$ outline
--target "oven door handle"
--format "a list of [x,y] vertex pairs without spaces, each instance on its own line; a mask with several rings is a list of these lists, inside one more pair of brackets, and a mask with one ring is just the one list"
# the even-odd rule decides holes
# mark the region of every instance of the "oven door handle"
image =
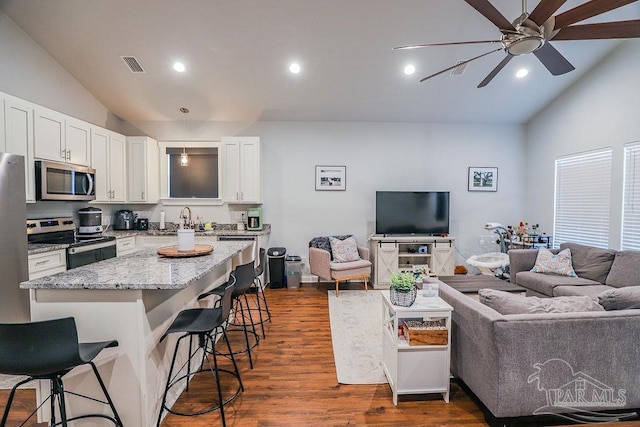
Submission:
[[69,254],[77,254],[92,251],[98,249],[110,247],[116,245],[115,241],[107,241],[109,242],[99,243],[93,244],[85,246],[73,247],[68,248]]

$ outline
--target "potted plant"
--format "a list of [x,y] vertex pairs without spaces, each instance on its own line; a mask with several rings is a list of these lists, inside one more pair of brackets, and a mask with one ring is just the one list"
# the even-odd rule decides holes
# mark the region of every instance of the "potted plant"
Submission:
[[411,306],[414,302],[417,294],[417,289],[415,285],[415,275],[411,272],[396,272],[391,275],[390,302],[395,305],[407,307]]

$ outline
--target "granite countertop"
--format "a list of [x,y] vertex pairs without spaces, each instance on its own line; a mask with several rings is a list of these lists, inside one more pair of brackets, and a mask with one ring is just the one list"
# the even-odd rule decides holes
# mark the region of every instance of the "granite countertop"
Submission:
[[67,244],[48,244],[32,243],[28,243],[28,255],[32,255],[59,250],[66,250],[69,245]]
[[83,289],[108,290],[123,289],[140,290],[167,289],[171,290],[182,289],[187,287],[207,274],[250,245],[248,241],[225,241],[223,242],[212,242],[215,250],[211,253],[203,256],[183,258],[166,258],[158,256],[155,248],[143,249],[134,253],[120,257],[113,258],[56,274],[20,283],[20,289]]
[[[217,236],[222,235],[227,236],[231,235],[246,236],[257,236],[270,234],[271,228],[270,224],[265,224],[263,230],[249,231],[251,230],[238,231],[235,224],[217,224],[210,230],[195,230],[195,236]],[[155,228],[155,224],[150,224],[150,230],[109,230],[104,234],[118,238],[141,235],[142,236],[154,236],[177,235],[177,227],[173,224],[168,224],[166,230],[160,230]]]

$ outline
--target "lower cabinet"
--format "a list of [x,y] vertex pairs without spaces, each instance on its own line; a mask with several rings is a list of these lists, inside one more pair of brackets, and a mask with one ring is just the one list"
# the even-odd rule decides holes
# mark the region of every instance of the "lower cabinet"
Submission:
[[54,274],[66,271],[66,250],[64,249],[59,250],[34,254],[28,256],[28,260],[29,280],[35,279]]

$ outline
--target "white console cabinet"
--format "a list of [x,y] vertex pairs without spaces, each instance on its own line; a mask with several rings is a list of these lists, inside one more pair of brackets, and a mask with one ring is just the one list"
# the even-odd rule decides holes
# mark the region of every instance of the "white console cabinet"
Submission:
[[394,236],[372,235],[370,239],[372,259],[374,267],[374,285],[385,287],[389,285],[391,274],[398,271],[412,271],[414,265],[428,265],[431,272],[437,275],[453,275],[455,266],[455,238],[451,237],[421,236],[414,235],[408,236]]

